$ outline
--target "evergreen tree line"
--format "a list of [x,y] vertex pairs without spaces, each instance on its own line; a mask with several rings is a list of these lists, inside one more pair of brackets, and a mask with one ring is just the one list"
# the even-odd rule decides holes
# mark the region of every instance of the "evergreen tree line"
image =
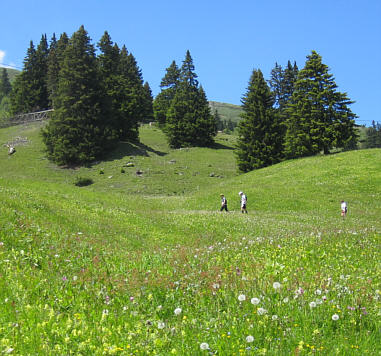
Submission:
[[264,78],[260,69],[253,70],[246,93],[242,99],[243,115],[238,127],[239,137],[236,152],[237,163],[240,171],[245,172],[275,164],[283,160],[313,155],[320,153],[328,154],[332,149],[353,149],[357,147],[358,136],[354,121],[356,116],[349,107],[353,102],[348,98],[346,93],[339,92],[334,79],[327,66],[322,63],[322,58],[315,50],[308,56],[303,70],[299,70],[296,64],[289,61],[285,69],[276,63],[268,83]]
[[12,86],[9,77],[7,70],[4,68],[2,68],[0,76],[0,124],[4,121],[9,117],[10,107],[10,100],[9,96],[12,90]]
[[11,113],[15,114],[55,108],[51,118],[42,133],[49,158],[60,165],[70,164],[80,164],[92,161],[110,150],[121,140],[138,140],[138,127],[140,122],[153,120],[152,95],[149,85],[143,82],[142,74],[133,55],[124,46],[120,49],[117,44],[113,43],[109,34],[106,31],[98,43],[99,55],[96,55],[96,50],[83,26],[69,38],[65,32],[57,39],[54,34],[49,44],[44,34],[36,50],[32,41],[26,55],[22,72],[17,77],[10,93]]
[[364,148],[381,148],[381,124],[377,122],[377,124],[373,119],[372,124],[370,127],[366,128],[366,136],[364,142]]
[[211,113],[204,89],[198,83],[197,76],[191,55],[188,49],[181,67],[179,68],[174,60],[168,68],[160,84],[161,91],[156,97],[153,104],[154,115],[156,120],[165,133],[168,139],[169,145],[173,148],[192,146],[210,146],[214,141],[214,137],[217,132],[217,122],[215,117]]

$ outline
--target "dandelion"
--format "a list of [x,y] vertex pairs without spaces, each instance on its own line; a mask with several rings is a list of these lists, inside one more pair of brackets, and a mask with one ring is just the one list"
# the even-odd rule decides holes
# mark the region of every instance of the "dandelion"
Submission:
[[174,310],[174,314],[177,315],[181,314],[182,310],[181,308],[177,308]]
[[276,315],[272,315],[272,319],[273,321],[278,320],[278,316]]
[[287,297],[286,297],[283,299],[283,303],[288,303],[289,302],[289,298]]
[[323,292],[319,289],[318,288],[315,292],[316,295],[321,295],[322,293]]
[[313,301],[309,303],[310,308],[315,308],[317,306],[316,302]]
[[261,302],[260,301],[259,299],[254,297],[254,298],[251,299],[251,304],[256,305],[257,305]]
[[337,314],[333,314],[332,316],[332,320],[335,321],[337,321],[339,319],[339,315]]
[[238,297],[238,300],[241,302],[246,300],[246,296],[244,294],[240,294]]
[[74,275],[76,276],[73,276],[73,281],[77,281],[78,277],[79,276]]
[[254,341],[254,337],[251,335],[250,335],[246,337],[246,342],[250,343]]
[[209,347],[208,343],[203,342],[203,343],[200,344],[200,349],[203,350],[208,350],[209,348]]
[[263,308],[258,308],[257,311],[258,315],[263,315],[267,313],[267,310]]
[[273,284],[273,288],[276,289],[280,289],[281,288],[281,284],[278,282],[274,282]]
[[165,323],[163,322],[158,322],[158,326],[157,324],[158,329],[164,329],[165,327]]
[[214,283],[213,286],[214,289],[217,289],[221,286],[217,283]]

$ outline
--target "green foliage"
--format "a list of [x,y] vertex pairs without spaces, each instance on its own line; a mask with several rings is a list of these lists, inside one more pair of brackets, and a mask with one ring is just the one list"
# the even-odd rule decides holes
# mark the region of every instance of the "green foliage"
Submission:
[[280,161],[282,156],[282,132],[278,114],[273,108],[273,96],[263,77],[261,70],[254,70],[251,76],[247,92],[242,100],[243,108],[242,120],[239,124],[238,129],[239,136],[236,153],[238,169],[242,172],[246,172],[271,165]]
[[160,84],[161,91],[156,97],[153,104],[153,108],[155,120],[159,123],[159,126],[163,127],[166,123],[167,114],[172,101],[173,100],[180,81],[180,70],[177,65],[175,61],[173,61],[170,66],[166,69],[166,73]]
[[285,150],[287,157],[291,158],[312,155],[316,154],[322,151],[326,154],[333,148],[343,148],[355,146],[357,139],[354,120],[356,116],[348,107],[353,102],[348,99],[346,93],[336,92],[337,86],[332,75],[328,73],[328,68],[321,60],[321,56],[314,51],[307,58],[305,66],[299,73],[290,102],[286,110],[288,116],[287,125],[287,131],[285,141]]
[[4,68],[2,68],[0,79],[0,102],[4,97],[9,95],[12,89],[7,70]]
[[94,182],[91,178],[81,177],[77,177],[74,183],[74,185],[79,187],[88,186],[94,183]]
[[365,148],[381,148],[381,124],[377,122],[373,121],[371,127],[367,128],[366,131]]
[[104,110],[102,89],[99,78],[94,48],[83,26],[73,34],[65,50],[59,77],[57,91],[53,103],[55,110],[50,121],[43,132],[43,136],[49,158],[60,165],[81,164],[92,161],[101,155],[115,143],[116,139],[112,130],[103,119]]
[[206,146],[211,145],[214,141],[213,139],[217,132],[215,119],[211,114],[209,105],[203,88],[198,86],[197,76],[194,72],[194,67],[192,58],[189,51],[187,52],[180,71],[180,81],[176,89],[174,98],[172,99],[166,115],[166,122],[165,131],[167,135],[170,146],[174,148],[193,146]]

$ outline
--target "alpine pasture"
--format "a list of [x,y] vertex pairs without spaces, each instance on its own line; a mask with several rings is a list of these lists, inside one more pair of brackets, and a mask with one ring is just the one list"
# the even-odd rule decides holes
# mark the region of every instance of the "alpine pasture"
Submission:
[[[46,160],[39,132],[42,123],[0,129],[0,143],[16,142],[16,153],[9,157],[4,146],[0,152],[0,352],[15,355],[333,355],[380,355],[380,323],[381,149],[361,150],[289,161],[242,175],[237,174],[233,150],[235,136],[219,135],[214,148],[169,149],[161,130],[147,125],[140,127],[140,144],[122,144],[109,157],[88,167],[59,168]],[[248,214],[240,214],[238,191],[244,191],[248,197]],[[227,196],[229,212],[219,213],[219,193]],[[340,202],[344,198],[350,207],[346,219],[340,218]],[[91,178],[93,184],[83,187],[74,186],[75,179]]]

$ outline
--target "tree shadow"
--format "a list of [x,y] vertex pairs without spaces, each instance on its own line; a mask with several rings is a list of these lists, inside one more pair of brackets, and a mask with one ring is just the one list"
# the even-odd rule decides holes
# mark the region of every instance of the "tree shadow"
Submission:
[[153,148],[139,142],[120,142],[116,148],[106,156],[102,159],[105,161],[109,161],[118,160],[123,158],[127,156],[143,156],[148,157],[150,152],[159,156],[164,156],[168,153],[153,149]]
[[210,144],[210,148],[217,149],[234,150],[234,148],[230,146],[228,146],[218,142],[214,142],[211,146]]

